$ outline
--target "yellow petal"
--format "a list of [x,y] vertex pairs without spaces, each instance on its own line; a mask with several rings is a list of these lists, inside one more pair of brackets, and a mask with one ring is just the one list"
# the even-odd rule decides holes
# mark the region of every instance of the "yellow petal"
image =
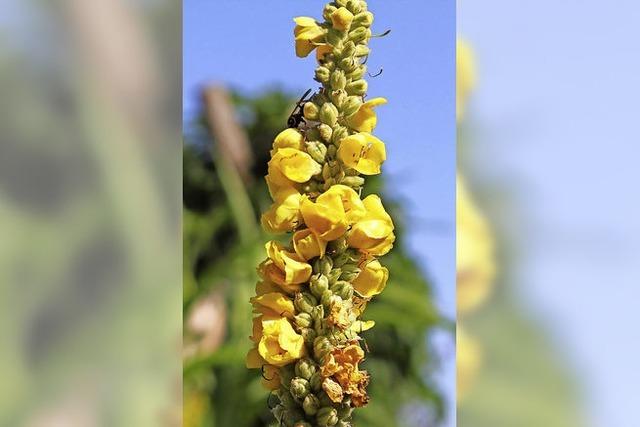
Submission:
[[273,156],[279,149],[284,148],[291,148],[299,150],[304,150],[304,136],[298,129],[288,128],[278,134],[274,140],[273,144],[273,148],[271,151],[271,156]]
[[261,382],[264,387],[269,390],[277,390],[280,386],[280,381],[279,368],[272,365],[264,365],[262,374],[262,378]]
[[352,168],[365,175],[373,175],[381,172],[380,166],[386,159],[386,153],[384,143],[373,135],[362,132],[357,134],[351,135],[342,139],[337,154],[339,159],[348,167]]
[[364,132],[371,133],[375,128],[377,124],[377,117],[374,108],[380,105],[387,104],[387,99],[379,97],[378,98],[374,98],[362,104],[358,111],[354,114],[346,119],[348,125],[352,128],[360,132]]
[[255,369],[262,368],[262,366],[266,364],[264,360],[260,355],[257,348],[253,347],[247,354],[246,359],[246,367],[249,369]]
[[293,301],[288,298],[280,292],[271,292],[251,298],[251,302],[254,306],[255,310],[260,313],[274,313],[283,316],[293,316],[295,310],[294,307]]
[[339,184],[337,185],[333,185],[326,193],[339,195],[344,209],[347,221],[350,223],[356,222],[365,216],[366,212],[366,208],[358,193],[350,187]]
[[276,194],[276,200],[269,210],[262,215],[261,220],[262,227],[268,232],[275,233],[281,233],[291,231],[297,227],[301,223],[302,219],[299,208],[300,208],[301,194],[293,188],[289,187]]
[[354,289],[361,295],[365,297],[372,297],[382,292],[386,285],[388,279],[389,273],[387,268],[382,266],[378,260],[372,260],[366,264],[359,275],[354,279],[353,284]]
[[292,148],[280,148],[268,163],[268,183],[271,182],[277,185],[286,185],[291,182],[296,183],[303,183],[309,180],[312,176],[321,173],[321,166],[312,159],[310,155],[302,151]]
[[344,7],[340,7],[331,14],[331,20],[334,28],[340,31],[345,31],[349,29],[354,18],[354,16],[348,9]]
[[312,259],[312,258],[325,256],[324,255],[326,248],[327,242],[321,239],[310,229],[304,229],[294,233],[292,238],[294,249],[296,253],[306,260]]
[[348,225],[346,214],[340,196],[336,194],[326,192],[319,196],[315,203],[310,200],[305,196],[302,198],[300,210],[306,225],[311,229],[322,239],[328,241],[337,239],[346,232]]

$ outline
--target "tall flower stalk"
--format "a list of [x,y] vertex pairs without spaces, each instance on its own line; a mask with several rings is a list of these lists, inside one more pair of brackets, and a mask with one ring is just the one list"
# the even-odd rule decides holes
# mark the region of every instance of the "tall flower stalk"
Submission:
[[360,367],[365,357],[361,334],[375,324],[362,318],[367,302],[385,288],[389,273],[377,258],[390,250],[395,239],[393,223],[377,194],[361,198],[364,176],[378,174],[386,157],[385,144],[372,134],[377,122],[375,108],[386,103],[384,97],[365,100],[368,84],[364,78],[374,17],[363,0],[336,0],[324,6],[322,23],[310,17],[295,17],[295,50],[298,57],[305,57],[315,51],[318,66],[315,71],[315,80],[322,85],[302,107],[301,115],[293,115],[289,127],[274,139],[266,180],[274,203],[262,217],[262,227],[270,233],[288,233],[291,242],[286,246],[274,240],[266,243],[267,258],[257,267],[260,279],[256,286],[256,296],[251,299],[255,314],[251,339],[255,344],[247,356],[247,368],[262,369],[263,383],[273,393],[269,404],[278,423],[288,427],[319,426],[350,426],[353,409],[367,405],[369,374]]

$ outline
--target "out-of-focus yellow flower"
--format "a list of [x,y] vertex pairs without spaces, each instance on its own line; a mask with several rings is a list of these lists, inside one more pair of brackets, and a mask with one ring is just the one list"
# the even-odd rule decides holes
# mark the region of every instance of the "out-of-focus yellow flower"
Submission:
[[313,203],[308,197],[303,196],[300,209],[306,225],[323,240],[328,241],[334,240],[340,237],[346,232],[348,225],[346,214],[340,195],[333,192],[328,191],[320,195]]
[[280,367],[284,366],[304,356],[305,352],[304,340],[302,336],[296,333],[289,321],[285,318],[281,318],[276,320],[262,320],[262,336],[258,345],[258,351],[260,356],[269,364]]
[[312,259],[312,258],[325,256],[324,255],[326,248],[327,242],[317,236],[312,230],[307,228],[307,229],[300,230],[295,233],[292,238],[294,250],[299,256],[306,260]]
[[207,394],[195,391],[191,392],[185,393],[183,401],[183,427],[199,427],[202,425],[203,419],[209,408],[209,404]]
[[468,95],[472,91],[476,84],[476,71],[475,60],[472,49],[464,40],[457,38],[456,55],[456,117],[459,122],[464,115]]
[[296,183],[303,183],[308,181],[313,176],[321,173],[321,166],[307,153],[294,148],[279,148],[268,163],[268,174],[266,178],[272,197],[277,198],[280,192],[284,189],[288,189]]
[[354,289],[361,295],[365,297],[372,297],[380,293],[384,290],[388,279],[389,273],[387,268],[381,265],[377,259],[367,261],[357,278],[352,282]]
[[348,167],[352,168],[365,175],[373,175],[381,173],[380,165],[386,160],[386,155],[385,146],[383,142],[374,136],[368,133],[361,132],[342,139],[337,152],[338,158]]
[[477,374],[480,367],[482,357],[480,347],[476,341],[466,334],[462,327],[458,324],[456,335],[456,344],[457,350],[456,355],[457,377],[457,396],[459,401],[463,399],[467,393]]
[[268,259],[259,266],[259,272],[262,277],[275,283],[288,293],[296,292],[300,290],[301,284],[306,282],[310,278],[312,270],[311,266],[295,252],[290,252],[279,243],[274,241],[270,241],[265,245],[268,255]]
[[393,232],[394,226],[391,218],[385,210],[380,199],[377,195],[369,195],[363,201],[366,211],[365,216],[360,220],[354,224],[348,235],[348,241],[349,246],[359,249],[371,255],[384,255],[391,249],[395,240],[395,236]]
[[347,222],[350,224],[354,223],[361,219],[366,213],[366,209],[364,204],[357,192],[355,192],[351,187],[339,184],[330,187],[326,192],[326,194],[334,195],[334,194],[339,196],[346,216]]
[[274,140],[270,154],[272,157],[279,149],[286,148],[292,148],[298,150],[304,150],[304,136],[299,130],[292,128],[287,128],[278,134]]
[[495,273],[495,267],[493,253],[493,240],[487,223],[474,204],[467,190],[462,177],[458,176],[456,196],[457,204],[457,213],[456,224],[457,228],[456,243],[457,297],[457,306],[459,314],[469,312],[484,302],[490,293]]
[[377,116],[374,110],[375,107],[386,104],[388,102],[385,98],[377,97],[378,98],[373,98],[363,103],[356,113],[346,118],[346,121],[349,126],[359,132],[363,132],[372,133],[377,124]]
[[275,316],[293,317],[295,311],[293,301],[286,296],[279,292],[268,292],[250,299],[250,301],[254,307],[254,312],[260,314],[265,314]]
[[280,191],[270,209],[263,214],[261,218],[261,223],[263,227],[267,232],[276,233],[282,233],[291,231],[297,227],[302,221],[302,217],[300,211],[301,194],[295,188],[289,187]]
[[349,29],[354,18],[354,16],[346,7],[340,7],[334,11],[331,15],[331,19],[334,29],[341,31],[345,31]]
[[299,57],[306,57],[315,49],[318,44],[322,43],[325,37],[326,30],[320,27],[314,18],[309,17],[297,17],[293,19],[296,24],[294,31],[296,55]]

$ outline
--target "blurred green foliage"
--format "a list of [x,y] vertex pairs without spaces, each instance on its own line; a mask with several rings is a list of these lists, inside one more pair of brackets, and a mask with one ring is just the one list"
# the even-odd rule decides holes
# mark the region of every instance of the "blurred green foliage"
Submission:
[[[184,291],[185,343],[197,341],[199,337],[189,330],[189,319],[199,300],[213,294],[224,297],[224,308],[219,308],[216,322],[224,322],[224,337],[216,348],[185,356],[184,367],[185,427],[215,426],[224,427],[265,426],[271,422],[267,391],[260,386],[260,372],[245,369],[244,358],[250,347],[252,309],[248,301],[253,292],[257,276],[255,268],[264,257],[264,243],[272,237],[262,233],[243,233],[247,228],[259,230],[259,216],[271,203],[263,180],[273,138],[282,130],[296,97],[274,88],[255,97],[246,97],[237,93],[233,95],[238,117],[249,138],[255,161],[251,168],[252,182],[239,190],[228,185],[234,173],[217,154],[203,117],[187,128],[184,150],[184,248]],[[438,364],[427,338],[429,332],[443,323],[432,302],[430,286],[417,264],[403,246],[403,219],[401,205],[391,203],[393,194],[387,194],[384,200],[398,228],[398,239],[394,249],[382,262],[390,268],[391,276],[385,292],[369,304],[364,318],[377,321],[376,327],[365,334],[369,350],[365,364],[372,377],[370,388],[371,404],[357,413],[356,425],[374,427],[434,425],[443,415],[442,397],[430,380]],[[250,220],[238,221],[238,198],[250,201],[251,210]],[[365,192],[381,192],[384,183],[382,178],[369,179]]]

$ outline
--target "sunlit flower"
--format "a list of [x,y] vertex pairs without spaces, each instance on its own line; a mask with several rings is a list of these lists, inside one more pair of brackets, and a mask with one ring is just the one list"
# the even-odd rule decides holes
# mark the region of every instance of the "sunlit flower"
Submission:
[[250,301],[254,307],[254,313],[276,316],[292,317],[295,314],[293,301],[291,299],[279,292],[270,292],[250,298]]
[[289,321],[285,318],[281,318],[276,320],[263,320],[262,325],[262,336],[258,345],[258,353],[267,363],[279,367],[284,366],[304,356],[305,352],[304,340],[302,336],[296,333]]
[[351,188],[347,186],[338,184],[331,187],[324,193],[330,195],[339,195],[346,217],[348,223],[351,224],[361,219],[366,213],[366,209],[364,204],[357,192],[356,192]]
[[349,29],[354,18],[354,16],[346,7],[340,7],[334,11],[331,15],[331,20],[334,28],[340,31],[344,31]]
[[368,260],[363,267],[360,273],[353,282],[354,289],[361,295],[365,297],[372,297],[380,293],[384,290],[388,279],[389,273],[387,268],[382,266],[378,260],[374,259],[375,260]]
[[352,128],[359,132],[363,132],[372,133],[377,124],[377,116],[374,110],[375,107],[386,104],[388,102],[385,98],[377,97],[364,102],[360,107],[357,112],[346,119],[347,124]]
[[292,148],[298,150],[304,150],[304,135],[299,130],[291,128],[287,128],[278,134],[274,140],[270,154],[272,157],[279,149],[286,148]]
[[319,238],[312,230],[307,228],[307,229],[300,230],[295,233],[292,238],[294,250],[299,256],[306,260],[312,259],[312,258],[325,256],[324,255],[327,243],[325,240]]
[[308,181],[313,176],[321,173],[321,166],[307,153],[297,149],[288,147],[278,149],[274,154],[268,164],[268,174],[266,178],[273,199],[278,198],[280,192],[291,187],[297,183],[303,183]]
[[377,195],[369,195],[363,201],[366,211],[364,217],[355,224],[353,226],[348,235],[348,244],[352,247],[357,248],[371,255],[384,255],[391,249],[395,240],[394,227],[392,220],[385,210],[380,199]]
[[381,172],[380,166],[386,159],[386,155],[385,146],[383,142],[374,136],[368,133],[361,132],[347,137],[341,140],[337,153],[339,159],[348,167],[352,168],[361,173],[367,175],[375,175]]
[[268,255],[268,259],[261,264],[259,268],[259,272],[263,278],[268,279],[272,282],[278,285],[287,292],[296,292],[300,290],[300,285],[308,280],[312,271],[311,266],[297,254],[286,249],[279,242],[271,241],[265,245]]
[[308,17],[298,17],[293,19],[296,24],[294,31],[296,54],[299,57],[306,57],[315,49],[318,44],[322,43],[325,37],[326,30],[319,26],[315,19]]
[[303,196],[300,209],[305,223],[308,227],[322,239],[326,241],[334,240],[340,237],[346,232],[348,225],[346,214],[340,194],[325,192],[318,197],[315,202],[311,201],[308,197]]
[[300,211],[301,194],[294,187],[290,187],[285,189],[281,189],[270,209],[263,214],[261,218],[261,224],[266,231],[272,233],[283,233],[293,230],[301,224],[302,218]]

